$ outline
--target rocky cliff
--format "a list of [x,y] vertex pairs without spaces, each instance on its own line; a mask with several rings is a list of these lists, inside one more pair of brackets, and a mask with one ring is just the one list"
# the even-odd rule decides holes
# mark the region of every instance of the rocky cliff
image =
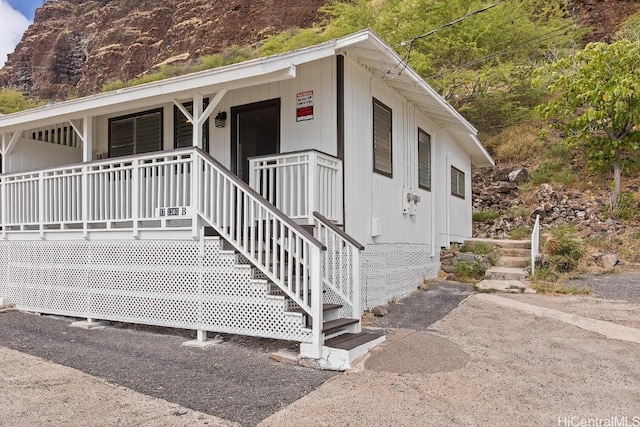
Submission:
[[[100,91],[104,83],[111,80],[130,80],[160,64],[176,61],[189,61],[201,56],[219,52],[232,45],[248,46],[258,42],[267,36],[292,27],[308,27],[318,20],[318,8],[331,0],[69,0],[48,0],[37,11],[34,21],[0,73],[0,87],[15,87],[27,94],[38,98],[59,100],[74,96],[82,96]],[[639,9],[639,2],[626,0],[568,0],[567,13],[583,26],[591,27],[585,36],[586,40],[610,40],[620,22]]]
[[117,79],[129,80],[151,69],[158,64],[174,61],[188,61],[200,56],[219,52],[231,45],[252,45],[268,35],[293,27],[309,27],[318,17],[318,9],[327,0],[64,0],[47,2],[37,10],[34,21],[0,73],[0,86],[15,87],[26,93],[39,98],[60,100],[72,96],[81,96],[98,92],[106,81]]

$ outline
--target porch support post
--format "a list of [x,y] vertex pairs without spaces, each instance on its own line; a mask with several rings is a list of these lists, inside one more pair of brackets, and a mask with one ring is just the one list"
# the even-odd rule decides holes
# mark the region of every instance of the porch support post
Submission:
[[192,143],[193,147],[203,148],[202,140],[203,136],[203,131],[200,119],[202,117],[203,109],[202,105],[203,101],[203,95],[198,93],[193,96],[193,118],[192,122],[193,128],[192,136],[193,138]]
[[92,160],[93,140],[93,122],[91,116],[85,116],[83,119],[83,130],[81,139],[83,140],[83,162],[88,162]]
[[[352,259],[352,269],[353,279],[352,286],[353,310],[352,317],[354,318],[361,319],[362,314],[361,303],[361,254],[361,249],[353,246],[351,248],[353,256]],[[357,328],[356,333],[361,333],[362,321],[357,323]]]
[[322,358],[323,334],[323,313],[322,309],[323,305],[322,279],[321,264],[321,249],[314,245],[310,245],[310,265],[309,270],[310,278],[309,278],[311,290],[311,312],[313,324],[312,327],[312,340],[311,357],[318,359]]
[[3,132],[1,136],[2,142],[1,150],[2,158],[2,166],[1,173],[5,173],[6,169],[6,154],[5,156],[7,141],[7,134]]
[[[6,186],[3,179],[0,179],[0,223],[2,226],[2,238],[5,239],[6,237],[6,230],[5,226],[6,218],[6,208],[7,204],[6,199]],[[6,133],[2,133],[2,173],[5,173],[7,164],[7,156],[5,155],[7,142],[7,137]],[[3,304],[1,296],[0,298],[0,306]]]

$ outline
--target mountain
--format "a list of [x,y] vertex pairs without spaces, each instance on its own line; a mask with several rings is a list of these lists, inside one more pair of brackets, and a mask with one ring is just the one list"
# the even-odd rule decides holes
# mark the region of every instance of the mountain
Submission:
[[[307,28],[319,19],[319,8],[332,0],[67,0],[48,0],[37,11],[34,21],[0,72],[0,87],[14,87],[28,95],[42,99],[62,100],[70,97],[87,95],[101,91],[103,84],[112,80],[130,80],[163,64],[190,62],[201,56],[220,52],[231,45],[252,46],[270,35],[292,28]],[[640,8],[639,2],[626,0],[569,0],[565,11],[582,26],[591,27],[585,37],[585,41],[610,40],[621,21]]]
[[318,8],[328,2],[324,0],[62,0],[55,1],[49,0],[36,11],[35,18],[6,64],[0,71],[0,87],[14,87],[34,97],[57,100],[99,92],[105,82],[116,79],[127,81],[159,65],[176,61],[185,62],[201,56],[220,52],[231,45],[252,45],[269,35],[294,27],[309,27],[318,17]]

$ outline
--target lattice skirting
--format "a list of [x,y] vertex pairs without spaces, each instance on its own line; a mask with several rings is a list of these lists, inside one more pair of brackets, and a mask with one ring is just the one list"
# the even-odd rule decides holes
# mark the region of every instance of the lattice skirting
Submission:
[[304,330],[302,316],[285,312],[287,302],[282,298],[269,295],[269,285],[266,280],[255,279],[254,267],[237,264],[237,255],[229,252],[221,252],[221,243],[216,237],[202,241],[141,241],[10,241],[0,242],[0,296],[8,297],[20,309],[61,315],[248,335],[307,342],[311,340],[309,332]]
[[387,304],[391,299],[404,297],[426,279],[437,277],[440,266],[439,251],[435,257],[431,257],[431,245],[395,243],[391,244],[368,244],[362,254],[362,289],[361,293],[363,310],[368,310],[378,305]]

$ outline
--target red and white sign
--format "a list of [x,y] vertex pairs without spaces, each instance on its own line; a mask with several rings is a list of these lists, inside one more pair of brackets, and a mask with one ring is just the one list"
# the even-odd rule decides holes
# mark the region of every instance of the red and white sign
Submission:
[[314,119],[313,90],[297,93],[296,98],[296,120],[297,122],[310,120]]

